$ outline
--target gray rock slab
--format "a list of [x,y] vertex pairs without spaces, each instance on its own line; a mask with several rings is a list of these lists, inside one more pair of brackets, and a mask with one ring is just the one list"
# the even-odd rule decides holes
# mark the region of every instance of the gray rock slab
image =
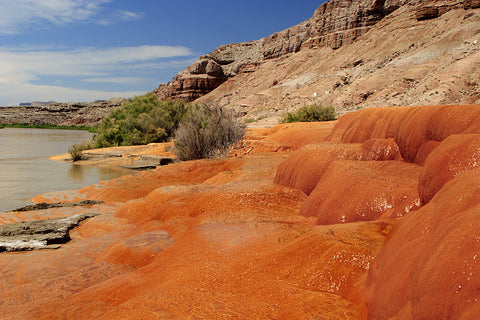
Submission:
[[71,240],[69,235],[69,231],[78,225],[82,221],[88,218],[98,215],[98,213],[87,213],[68,217],[35,221],[29,221],[10,224],[0,226],[0,252],[11,251],[22,251],[52,248],[58,248],[59,246],[51,246],[65,243]]

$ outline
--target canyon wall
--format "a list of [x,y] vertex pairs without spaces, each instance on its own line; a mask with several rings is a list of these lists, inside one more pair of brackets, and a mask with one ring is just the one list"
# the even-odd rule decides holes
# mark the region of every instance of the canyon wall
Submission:
[[366,1],[332,0],[323,4],[316,10],[311,18],[297,25],[259,40],[250,42],[233,44],[222,46],[210,53],[201,57],[198,61],[179,73],[172,81],[165,85],[161,85],[155,92],[162,98],[183,99],[187,101],[192,101],[215,89],[229,77],[233,77],[241,71],[244,66],[248,71],[252,66],[247,65],[258,63],[264,60],[280,57],[290,53],[297,52],[303,48],[324,47],[338,48],[345,44],[350,44],[359,36],[367,32],[369,28],[405,2],[401,1],[390,2],[386,4],[382,1]]
[[[479,71],[480,22],[479,5],[477,0],[463,1],[355,1],[337,0],[324,3],[315,12],[311,18],[297,25],[257,41],[223,46],[211,53],[202,57],[194,64],[178,74],[170,83],[161,85],[155,92],[162,98],[178,98],[201,103],[211,103],[231,107],[250,120],[250,126],[266,126],[274,124],[281,114],[311,103],[334,106],[339,115],[367,107],[413,105],[456,104],[470,104],[480,101]],[[215,65],[215,73],[199,66],[209,65]],[[220,52],[229,58],[220,60],[214,56]]]

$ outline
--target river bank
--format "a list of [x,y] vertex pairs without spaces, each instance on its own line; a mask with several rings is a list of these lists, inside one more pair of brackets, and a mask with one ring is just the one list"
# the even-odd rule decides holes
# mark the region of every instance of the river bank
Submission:
[[104,148],[85,150],[82,153],[84,159],[72,162],[70,154],[66,153],[49,157],[49,159],[57,161],[65,161],[85,166],[116,167],[120,168],[137,170],[154,169],[155,167],[172,163],[176,161],[176,157],[172,152],[173,143],[152,143],[147,145],[135,146],[127,146]]
[[[480,144],[480,109],[476,106],[367,109],[341,117],[337,122],[325,123],[289,124],[249,131],[245,139],[245,148],[225,159],[176,162],[75,190],[42,194],[34,202],[56,203],[88,200],[103,201],[87,206],[61,207],[0,214],[0,224],[74,216],[84,213],[97,213],[70,231],[71,241],[54,250],[0,254],[1,319],[51,319],[170,319],[207,318],[212,319],[247,318],[270,319],[356,319],[400,317],[406,314],[434,314],[436,318],[460,317],[475,313],[476,304],[471,302],[478,291],[478,262],[473,258],[480,249],[477,236],[480,229],[478,214],[480,174],[477,149]],[[425,297],[438,303],[422,303],[417,296]],[[131,152],[126,149],[116,150],[126,157]]]

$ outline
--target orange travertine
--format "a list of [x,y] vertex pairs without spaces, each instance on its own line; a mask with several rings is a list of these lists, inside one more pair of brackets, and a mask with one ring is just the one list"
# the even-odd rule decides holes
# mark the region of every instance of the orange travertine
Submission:
[[434,106],[372,109],[344,115],[335,123],[292,124],[248,131],[245,148],[254,147],[253,152],[234,151],[230,159],[193,161],[173,164],[108,181],[78,190],[39,195],[36,199],[47,202],[85,200],[102,200],[106,203],[85,207],[60,208],[43,211],[0,214],[0,224],[65,216],[77,213],[94,211],[101,214],[83,222],[70,233],[73,240],[56,250],[0,254],[0,319],[376,319],[474,319],[480,310],[478,299],[480,276],[480,172],[478,165],[480,106]]
[[293,153],[288,159],[279,166],[274,182],[280,184],[301,190],[308,195],[312,192],[316,185],[333,161],[338,160],[353,160],[361,158],[361,145],[357,144],[329,143],[315,144],[306,146]]
[[480,170],[480,134],[465,134],[463,135],[454,135],[450,136],[441,142],[430,154],[425,162],[424,167],[419,179],[419,192],[422,204],[428,203],[431,199],[443,186],[447,182],[463,171]]
[[466,133],[480,133],[480,114],[478,105],[440,106],[372,108],[346,114],[339,119],[331,134],[327,140],[348,143],[361,143],[370,139],[378,139],[393,138],[397,144],[404,159],[409,162],[414,162],[417,154],[422,145],[429,140],[441,141],[453,134]]
[[446,183],[430,202],[421,209],[403,217],[393,229],[370,270],[369,281],[371,288],[370,319],[386,319],[390,318],[405,319],[475,319],[480,311],[480,303],[478,294],[480,279],[480,206],[480,175],[478,170],[462,172]]
[[306,216],[316,216],[318,224],[330,224],[373,220],[381,218],[398,218],[418,208],[420,204],[417,184],[420,168],[415,165],[397,161],[335,161],[329,168],[302,206],[301,213]]

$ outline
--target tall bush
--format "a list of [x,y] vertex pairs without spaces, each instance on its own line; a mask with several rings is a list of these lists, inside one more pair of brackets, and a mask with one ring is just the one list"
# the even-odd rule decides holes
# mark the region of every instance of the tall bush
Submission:
[[245,128],[244,124],[239,121],[234,112],[223,107],[217,106],[210,107],[206,105],[197,105],[191,105],[175,133],[175,154],[181,160],[189,160],[216,157],[223,154],[230,148],[243,138]]
[[103,147],[133,145],[147,144],[153,142],[161,142],[172,136],[180,121],[186,111],[186,107],[184,101],[160,101],[158,97],[153,93],[148,93],[145,95],[135,97],[111,113],[108,117],[104,118],[97,127],[97,133],[94,139],[95,147]]
[[288,112],[283,115],[279,122],[281,123],[302,122],[308,122],[325,121],[336,120],[336,113],[334,107],[330,106],[325,107],[318,105],[310,105],[299,108],[295,113]]

